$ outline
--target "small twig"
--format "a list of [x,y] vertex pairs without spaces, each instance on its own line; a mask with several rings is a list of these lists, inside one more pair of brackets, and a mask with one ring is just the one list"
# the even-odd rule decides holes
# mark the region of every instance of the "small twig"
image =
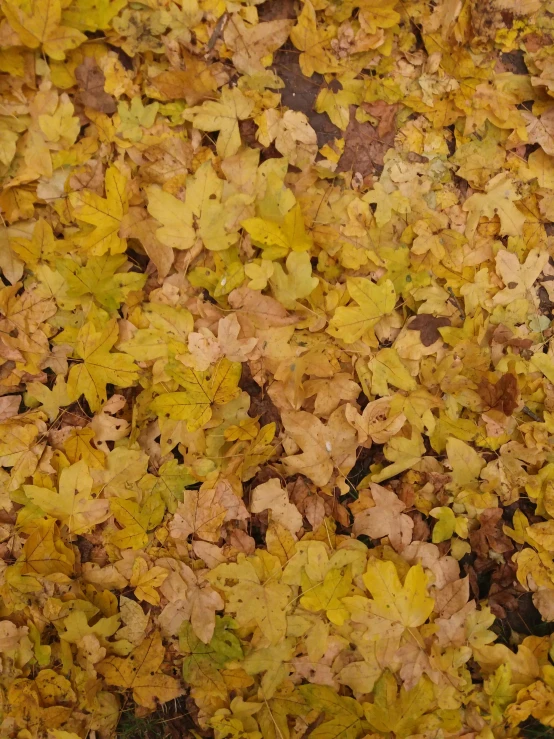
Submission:
[[536,422],[541,422],[541,418],[533,411],[527,406],[525,405],[522,410],[527,415],[533,420]]
[[229,13],[226,11],[218,20],[215,27],[213,32],[207,44],[206,49],[205,57],[209,56],[214,48],[217,41],[219,39],[225,28],[229,19]]
[[454,293],[451,287],[448,287],[447,289],[450,295],[449,301],[456,307],[459,312],[463,321],[466,319],[466,315],[458,299]]

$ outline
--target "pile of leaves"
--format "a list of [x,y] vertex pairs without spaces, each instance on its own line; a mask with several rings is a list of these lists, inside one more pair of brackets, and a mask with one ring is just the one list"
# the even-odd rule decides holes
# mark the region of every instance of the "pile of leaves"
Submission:
[[516,737],[535,721],[554,727],[554,414],[554,2],[546,0],[1,0],[0,29],[0,582],[0,735],[8,739],[114,737],[121,713],[146,719],[163,705],[182,733],[218,739],[355,739],[363,737]]

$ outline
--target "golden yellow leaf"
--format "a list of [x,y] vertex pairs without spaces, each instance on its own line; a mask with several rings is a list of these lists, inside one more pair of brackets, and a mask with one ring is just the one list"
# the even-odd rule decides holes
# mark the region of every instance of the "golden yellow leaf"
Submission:
[[134,700],[140,705],[153,710],[156,706],[156,702],[165,703],[178,697],[183,691],[176,679],[160,671],[165,652],[159,632],[153,632],[134,650],[128,658],[109,657],[95,666],[97,670],[104,678],[108,684],[127,689],[132,689]]

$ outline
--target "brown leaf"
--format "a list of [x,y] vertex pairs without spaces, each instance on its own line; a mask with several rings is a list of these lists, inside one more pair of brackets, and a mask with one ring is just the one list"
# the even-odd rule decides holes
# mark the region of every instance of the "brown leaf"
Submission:
[[545,621],[554,621],[554,591],[547,589],[543,589],[533,594],[533,603]]
[[381,139],[391,133],[396,131],[396,115],[399,108],[398,104],[389,104],[381,100],[370,103],[363,103],[361,107],[371,116],[378,120],[377,133]]
[[372,496],[375,506],[364,510],[355,515],[353,530],[354,537],[364,534],[374,538],[380,538],[388,536],[393,547],[400,550],[410,543],[414,524],[410,517],[403,513],[405,506],[392,491],[379,485],[372,483],[370,487]]
[[184,99],[188,105],[195,105],[212,96],[219,86],[214,74],[214,65],[210,66],[204,61],[184,52],[183,60],[186,68],[182,70],[176,69],[163,72],[151,80],[151,84],[159,94],[159,98],[165,101]]
[[290,315],[286,309],[276,300],[246,287],[242,287],[232,291],[228,298],[230,306],[237,311],[237,316],[241,324],[245,321],[257,328],[263,329],[290,325],[297,322],[297,318]]
[[495,384],[490,383],[487,379],[483,378],[480,382],[478,388],[478,392],[481,398],[487,407],[487,410],[499,410],[507,416],[511,416],[518,405],[518,397],[519,393],[517,379],[513,374],[507,373],[501,377],[499,381]]
[[[373,173],[384,164],[384,155],[394,144],[394,131],[391,127],[390,113],[388,113],[384,123],[376,128],[368,122],[360,123],[355,119],[355,109],[352,105],[349,124],[344,134],[345,146],[344,151],[339,161],[338,171],[349,171],[358,172],[364,177]],[[390,106],[396,110],[396,106]]]
[[420,332],[420,338],[423,345],[427,347],[435,343],[441,336],[438,330],[439,328],[451,325],[451,320],[446,317],[436,317],[429,314],[420,314],[413,319],[408,326],[408,330],[416,330]]
[[469,598],[469,578],[467,577],[448,583],[443,589],[434,591],[435,605],[434,610],[443,618],[448,618],[461,609],[467,602]]
[[5,420],[15,415],[17,415],[21,401],[21,395],[8,395],[0,398],[0,422]]
[[488,557],[489,549],[500,554],[513,550],[513,546],[511,541],[502,531],[501,524],[502,512],[502,508],[488,508],[479,516],[480,528],[470,533],[470,542],[473,549],[482,557]]
[[[341,130],[332,123],[326,113],[317,113],[314,108],[315,101],[324,82],[322,74],[315,73],[309,78],[303,75],[299,65],[299,58],[297,54],[292,54],[287,50],[280,50],[275,55],[274,70],[283,81],[285,86],[281,92],[281,100],[283,105],[292,110],[299,111],[306,115],[311,126],[316,133],[319,147],[341,137]],[[277,3],[265,3],[263,7],[267,5],[277,5]]]
[[115,113],[117,107],[114,98],[104,90],[105,81],[105,75],[93,57],[86,57],[84,61],[75,69],[75,77],[79,85],[79,91],[75,99],[80,101],[82,105],[107,114],[111,114]]

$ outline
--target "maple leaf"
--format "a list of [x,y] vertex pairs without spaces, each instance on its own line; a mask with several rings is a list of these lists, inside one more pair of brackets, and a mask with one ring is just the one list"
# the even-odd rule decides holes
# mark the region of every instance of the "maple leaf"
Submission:
[[[227,612],[234,614],[238,624],[245,625],[255,623],[270,644],[277,644],[284,638],[286,631],[286,611],[289,606],[291,591],[290,587],[280,582],[269,580],[265,583],[261,582],[252,561],[248,560],[240,553],[235,563],[217,565],[210,573],[208,577],[214,588],[225,593],[225,608]],[[229,586],[224,583],[235,580],[237,584]]]
[[288,37],[293,21],[285,19],[276,20],[265,23],[259,23],[248,27],[237,14],[233,14],[225,28],[224,35],[225,44],[234,52],[232,57],[233,63],[238,71],[244,74],[253,74],[263,71],[268,64],[263,64],[264,59],[271,59],[271,54],[284,44]]
[[383,3],[378,0],[363,0],[360,4],[360,22],[362,26],[368,33],[373,34],[380,28],[390,28],[398,23],[400,19],[400,14],[394,9],[398,4],[398,0],[386,0]]
[[275,298],[286,308],[294,308],[297,301],[310,295],[319,283],[318,277],[312,277],[312,269],[309,255],[305,252],[293,252],[288,255],[286,262],[287,274],[278,263],[274,265],[274,269],[270,281]]
[[368,606],[371,613],[379,620],[383,619],[384,623],[389,622],[389,628],[402,630],[406,628],[421,626],[427,619],[433,610],[434,600],[426,595],[426,585],[427,579],[421,565],[416,565],[410,568],[402,585],[395,567],[393,563],[372,559],[368,564],[367,570],[363,577],[364,583],[374,598]]
[[134,594],[138,601],[145,601],[155,606],[160,605],[160,596],[156,589],[162,585],[168,575],[167,571],[163,567],[155,566],[149,569],[145,559],[140,557],[134,561],[131,576],[129,582],[135,589]]
[[302,51],[299,61],[302,71],[306,76],[311,77],[315,72],[322,73],[340,71],[340,67],[334,66],[328,50],[324,48],[330,40],[330,34],[318,26],[314,7],[310,0],[304,0],[302,11],[298,18],[296,24],[290,33],[290,39],[297,49]]
[[138,377],[138,369],[131,356],[118,352],[109,352],[116,342],[119,334],[118,326],[116,320],[110,320],[102,330],[98,331],[92,323],[86,323],[79,331],[75,347],[75,353],[81,361],[73,365],[70,370],[67,383],[67,389],[70,397],[77,398],[83,393],[93,411],[98,410],[107,397],[106,386],[108,382],[121,387],[130,387]]
[[154,124],[159,107],[159,103],[151,103],[145,106],[139,96],[132,98],[130,105],[123,101],[118,104],[118,113],[121,121],[117,129],[117,134],[128,140],[135,142],[140,141],[143,135],[143,129],[151,128]]
[[97,671],[104,676],[107,683],[115,686],[133,690],[133,698],[138,704],[154,710],[157,701],[164,702],[175,699],[182,694],[182,690],[177,680],[159,671],[163,661],[165,652],[159,632],[153,632],[126,658],[111,656],[96,665]]
[[541,252],[537,249],[532,249],[529,253],[523,266],[516,255],[504,250],[500,250],[496,257],[497,271],[502,278],[506,287],[495,294],[492,300],[495,305],[505,305],[521,298],[526,299],[533,303],[537,301],[532,285],[546,265],[548,258],[546,254]]
[[[290,249],[296,252],[302,252],[310,248],[312,244],[310,236],[306,233],[304,221],[300,205],[298,203],[288,211],[280,223],[257,217],[244,220],[241,224],[254,240],[262,245],[270,247],[280,247],[286,255]],[[294,269],[295,259],[291,263],[291,269]],[[274,274],[276,265],[273,265],[272,275]],[[284,274],[281,267],[282,281]]]
[[375,326],[382,317],[392,312],[396,301],[396,293],[391,280],[385,280],[380,286],[365,278],[348,278],[347,285],[349,294],[358,305],[337,308],[327,330],[332,335],[349,344],[354,342]]
[[346,475],[355,463],[355,449],[353,442],[356,435],[354,430],[346,421],[343,410],[339,408],[330,417],[326,426],[318,418],[304,411],[282,413],[282,419],[288,433],[303,450],[302,454],[286,457],[283,462],[291,471],[301,473],[311,478],[316,485],[326,485],[330,480],[335,469],[342,475]]
[[163,518],[165,507],[159,495],[155,493],[150,495],[142,506],[132,500],[111,498],[110,503],[110,510],[114,517],[121,527],[110,534],[110,542],[121,549],[129,548],[134,549],[140,549],[148,543],[148,531],[156,527]]
[[10,240],[10,247],[22,260],[32,268],[37,268],[39,261],[49,261],[56,257],[59,253],[60,247],[60,243],[55,239],[52,228],[47,221],[40,219],[35,225],[31,239],[23,237],[15,237]]
[[179,249],[188,249],[193,246],[196,238],[192,223],[193,213],[189,206],[155,185],[147,189],[148,199],[148,212],[164,225],[156,230],[156,236],[164,245]]
[[171,559],[159,558],[156,565],[166,570],[168,576],[161,585],[160,591],[169,602],[160,615],[160,624],[163,630],[174,635],[182,626],[184,620],[189,621],[196,636],[202,643],[207,644],[212,640],[216,625],[216,611],[224,608],[224,602],[220,595],[211,588],[201,573],[195,574],[186,564]]
[[298,531],[302,525],[302,517],[295,505],[289,502],[287,491],[281,488],[279,481],[273,478],[267,482],[257,486],[252,492],[251,503],[250,509],[253,513],[257,513],[267,509],[271,510],[272,517],[280,524],[294,533]]
[[67,51],[75,48],[87,40],[86,36],[76,29],[61,25],[62,15],[62,5],[60,0],[34,0],[30,4],[17,0],[4,0],[1,7],[10,24],[23,44],[32,49],[42,46],[44,50],[52,59],[63,60]]
[[214,483],[207,482],[198,490],[184,490],[183,495],[183,502],[178,505],[169,531],[173,537],[186,539],[189,535],[194,534],[206,541],[219,541],[221,527],[225,521],[246,519],[248,515],[243,503],[237,496],[228,482],[221,480]]
[[192,122],[195,127],[204,131],[219,131],[217,142],[217,152],[222,157],[227,157],[236,153],[241,145],[241,140],[238,121],[248,119],[254,110],[254,101],[246,96],[237,88],[223,88],[219,101],[208,101],[199,106],[191,108],[183,112],[184,117]]
[[179,649],[184,656],[183,665],[183,677],[189,683],[198,688],[208,686],[211,691],[218,696],[227,697],[227,688],[222,674],[224,669],[229,662],[241,660],[244,656],[240,641],[231,630],[235,623],[229,616],[225,617],[217,617],[213,635],[208,643],[204,643],[194,632],[192,625],[187,622],[183,623],[179,639]]
[[59,413],[60,407],[69,405],[71,401],[67,391],[67,386],[63,377],[58,376],[52,389],[41,383],[37,382],[28,383],[27,388],[30,397],[42,404],[42,408],[48,416],[50,421],[54,421]]
[[186,68],[163,71],[151,80],[151,84],[154,89],[147,91],[151,96],[165,101],[170,100],[185,99],[188,105],[195,105],[212,95],[218,89],[217,78],[211,65],[189,53],[183,49],[182,56]]
[[75,237],[75,242],[87,252],[94,256],[101,256],[107,252],[118,254],[125,251],[126,243],[119,235],[122,220],[128,209],[127,190],[127,179],[115,166],[111,166],[106,170],[105,181],[106,199],[91,190],[83,190],[71,193],[69,199],[77,219],[95,227],[89,232]]
[[414,524],[411,518],[402,512],[406,509],[405,504],[390,490],[371,482],[370,487],[372,499],[375,505],[355,513],[353,532],[355,536],[365,534],[373,538],[380,538],[388,536],[393,546],[398,550],[410,543]]
[[364,730],[363,711],[360,705],[354,699],[338,695],[331,687],[320,685],[305,685],[300,687],[300,692],[310,707],[324,714],[327,719],[312,731],[320,739],[328,738],[333,739],[342,735],[347,739],[356,739]]
[[469,238],[473,237],[481,216],[492,218],[495,214],[500,217],[501,233],[507,235],[516,236],[521,234],[526,219],[524,214],[517,207],[515,202],[520,199],[514,187],[514,183],[507,174],[501,173],[488,182],[485,193],[476,193],[472,195],[464,202],[463,209],[469,213],[466,228],[466,234]]
[[30,532],[25,542],[20,560],[23,574],[35,574],[43,576],[61,577],[62,582],[68,582],[68,577],[72,574],[75,561],[75,556],[72,550],[63,542],[54,518],[37,519],[29,526]]
[[206,424],[212,416],[213,408],[225,403],[236,397],[238,391],[237,387],[241,372],[241,364],[231,362],[224,358],[215,367],[203,372],[198,371],[175,364],[167,369],[184,391],[160,394],[151,404],[151,409],[160,416],[164,416],[177,421],[186,421],[189,431],[195,430]]
[[108,518],[109,514],[109,504],[107,500],[94,499],[91,494],[93,481],[84,462],[81,461],[61,471],[58,493],[49,489],[32,485],[24,485],[23,489],[27,497],[45,513],[67,525],[69,531],[73,534],[82,534]]
[[351,591],[351,577],[349,572],[343,573],[340,569],[332,568],[326,573],[322,582],[313,582],[304,570],[302,581],[303,596],[300,601],[302,607],[309,611],[318,612],[323,610],[332,624],[342,625],[347,619],[349,614],[341,600]]
[[140,290],[145,282],[145,275],[138,274],[133,272],[119,272],[123,268],[129,266],[126,257],[122,255],[106,255],[99,257],[90,257],[84,266],[80,266],[72,260],[60,260],[57,265],[58,270],[64,277],[68,285],[67,298],[80,300],[87,295],[92,295],[99,304],[112,312],[118,309],[121,303],[125,301],[131,291]]
[[413,689],[408,691],[401,687],[397,695],[397,687],[392,674],[388,673],[381,678],[376,687],[374,704],[364,704],[364,713],[371,726],[380,732],[393,732],[400,737],[406,737],[416,732],[417,722],[426,712],[430,710],[434,702],[434,693],[431,681],[427,678],[423,677]]

